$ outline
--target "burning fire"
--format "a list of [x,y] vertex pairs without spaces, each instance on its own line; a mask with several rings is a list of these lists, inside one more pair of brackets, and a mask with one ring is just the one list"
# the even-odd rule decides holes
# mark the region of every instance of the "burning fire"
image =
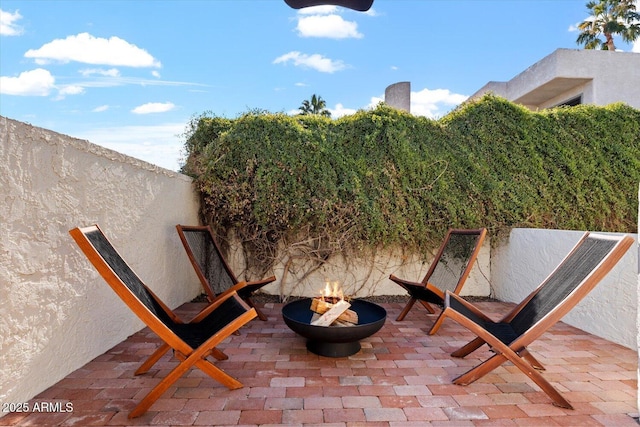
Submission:
[[320,291],[320,298],[327,302],[334,304],[341,300],[348,300],[348,298],[345,298],[343,290],[338,281],[326,281],[324,289]]

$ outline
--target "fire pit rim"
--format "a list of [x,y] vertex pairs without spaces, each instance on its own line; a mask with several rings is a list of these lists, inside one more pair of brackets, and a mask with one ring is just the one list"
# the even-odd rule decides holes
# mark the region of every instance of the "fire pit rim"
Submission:
[[[356,342],[372,335],[380,330],[385,323],[387,312],[382,306],[371,302],[359,299],[350,300],[352,310],[357,311],[361,324],[345,326],[318,326],[309,324],[312,314],[310,307],[312,298],[305,298],[286,303],[282,309],[283,320],[291,330],[313,342],[330,343],[345,343]],[[365,314],[362,310],[369,310]]]

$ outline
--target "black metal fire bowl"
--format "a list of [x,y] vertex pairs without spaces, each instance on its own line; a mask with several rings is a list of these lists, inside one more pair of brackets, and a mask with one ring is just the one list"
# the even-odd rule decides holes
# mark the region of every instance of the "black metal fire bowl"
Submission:
[[310,324],[313,313],[311,309],[311,297],[287,303],[282,309],[282,314],[285,322],[290,329],[307,339],[307,349],[315,354],[328,357],[345,357],[355,354],[361,349],[360,340],[370,336],[382,328],[386,319],[386,309],[376,304],[362,300],[350,300],[351,305],[350,309],[358,314],[358,324],[351,326],[334,326],[324,327]]

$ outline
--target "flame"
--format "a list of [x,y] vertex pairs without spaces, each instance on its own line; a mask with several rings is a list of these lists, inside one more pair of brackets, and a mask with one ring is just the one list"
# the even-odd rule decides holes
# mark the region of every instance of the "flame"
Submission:
[[345,299],[343,291],[338,281],[325,281],[325,287],[320,293],[320,297],[327,301],[336,301]]

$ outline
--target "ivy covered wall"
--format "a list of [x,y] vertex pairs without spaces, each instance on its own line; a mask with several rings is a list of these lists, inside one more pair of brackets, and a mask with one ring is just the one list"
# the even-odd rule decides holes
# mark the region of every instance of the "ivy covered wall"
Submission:
[[499,237],[513,227],[628,232],[637,232],[638,201],[635,194],[640,177],[640,110],[621,104],[599,107],[586,105],[533,112],[496,96],[488,95],[479,100],[465,104],[439,120],[417,117],[384,105],[335,120],[317,116],[291,116],[253,110],[235,119],[203,116],[193,119],[186,141],[187,161],[182,171],[194,177],[201,199],[202,220],[212,225],[223,240],[232,232],[242,243],[249,262],[249,275],[261,276],[268,269],[283,248],[294,248],[318,264],[336,254],[360,253],[379,247],[396,246],[426,255],[439,244],[448,228],[488,227],[490,235]]

